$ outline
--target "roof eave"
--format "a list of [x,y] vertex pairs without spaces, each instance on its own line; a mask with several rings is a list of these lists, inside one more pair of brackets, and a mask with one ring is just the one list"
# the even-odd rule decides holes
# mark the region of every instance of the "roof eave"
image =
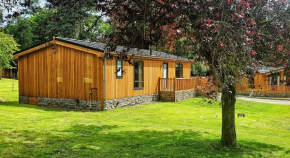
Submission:
[[56,39],[37,46],[31,47],[27,49],[19,51],[13,54],[14,59],[18,59],[19,57],[33,52],[44,48],[53,45],[51,44],[56,44],[68,47],[70,48],[79,50],[98,55],[101,55],[99,54],[105,51],[98,49],[84,46],[70,42],[58,39]]
[[19,57],[30,53],[41,49],[49,46],[52,45],[53,40],[48,42],[47,42],[43,44],[37,46],[31,47],[27,49],[19,51],[13,54],[13,58],[16,59],[20,58]]

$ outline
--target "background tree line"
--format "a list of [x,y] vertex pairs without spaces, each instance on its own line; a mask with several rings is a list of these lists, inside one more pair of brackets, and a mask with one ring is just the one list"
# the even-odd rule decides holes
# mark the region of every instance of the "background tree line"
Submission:
[[20,50],[22,50],[39,44],[51,40],[53,36],[85,40],[94,41],[98,41],[104,36],[110,33],[112,30],[109,24],[106,23],[98,11],[95,7],[96,3],[92,0],[81,1],[61,0],[49,0],[44,3],[40,3],[38,0],[34,0],[29,2],[30,4],[24,7],[24,3],[20,3],[19,5],[21,9],[10,12],[4,15],[2,10],[2,24],[0,31],[13,36],[15,40],[20,46]]

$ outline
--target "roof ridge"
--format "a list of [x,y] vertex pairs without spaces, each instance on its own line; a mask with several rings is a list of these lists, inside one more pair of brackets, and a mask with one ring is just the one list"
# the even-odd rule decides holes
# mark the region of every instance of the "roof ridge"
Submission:
[[[167,59],[173,59],[182,60],[191,61],[190,59],[175,55],[160,51],[152,51],[150,55],[150,50],[142,48],[130,48],[128,52],[129,53],[135,54],[138,56],[144,56],[157,57]],[[56,40],[58,40],[71,43],[72,44],[76,44],[80,46],[90,47],[92,49],[97,49],[100,51],[105,51],[105,46],[106,48],[107,44],[100,42],[96,42],[81,40],[69,38],[55,37]],[[120,52],[125,49],[127,48],[123,46],[117,46],[115,52]],[[99,46],[101,46],[101,48],[95,46],[94,44],[96,44]]]
[[[68,38],[58,37],[54,37],[52,41],[49,41],[40,45],[34,46],[24,50],[19,51],[13,54],[14,55],[16,55],[26,51],[31,51],[31,52],[36,48],[47,43],[53,42],[54,40],[67,43],[70,44],[93,50],[100,52],[104,52],[106,50],[107,46],[107,44],[100,42],[95,42],[83,40]],[[136,56],[143,57],[148,57],[165,59],[169,59],[187,61],[193,61],[193,60],[183,57],[167,53],[159,51],[151,51],[147,49],[133,48],[129,48],[128,54],[135,54]],[[116,50],[114,51],[117,53],[122,51],[127,48],[123,46],[117,46]],[[17,58],[22,55],[19,55],[15,58]]]

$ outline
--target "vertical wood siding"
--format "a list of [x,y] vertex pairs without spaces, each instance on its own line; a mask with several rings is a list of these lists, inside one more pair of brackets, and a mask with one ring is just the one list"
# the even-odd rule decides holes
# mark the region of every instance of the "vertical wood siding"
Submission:
[[[54,52],[50,46],[39,50],[19,57],[18,61],[19,67],[19,92],[20,96],[37,97],[62,98],[83,99],[89,99],[89,94],[90,88],[98,88],[98,96],[96,97],[95,91],[92,99],[104,100],[103,69],[103,62],[101,58],[96,55],[81,51],[72,48],[56,45],[57,52]],[[175,78],[175,64],[180,62],[177,62],[168,60],[138,59],[144,61],[144,88],[139,90],[134,90],[134,67],[126,62],[123,62],[123,70],[125,70],[122,78],[116,78],[116,59],[111,60],[107,60],[106,69],[106,93],[107,91],[106,100],[112,99],[158,93],[159,89],[159,77],[163,78],[163,63],[168,62],[168,78]],[[183,66],[183,78],[190,78],[191,64],[190,62],[182,62]]]
[[[103,99],[102,92],[103,92],[101,84],[102,84],[103,68],[103,63],[101,59],[95,55],[62,46],[57,46],[57,53],[53,51],[51,47],[47,47],[26,55],[19,57],[18,63],[19,65],[19,92],[20,96],[39,97],[62,98],[89,99],[89,94],[90,88],[98,88],[98,98],[99,100]],[[97,99],[94,94],[94,99]]]
[[[144,88],[142,89],[134,90],[134,75],[133,77],[134,70],[134,66],[130,65],[126,62],[123,62],[123,69],[126,72],[123,74],[123,78],[116,78],[116,59],[112,60],[107,60],[106,71],[107,69],[106,79],[107,77],[107,88],[106,86],[107,93],[106,98],[107,100],[127,97],[158,93],[159,79],[163,77],[163,63],[166,62],[168,63],[168,78],[175,78],[175,65],[177,62],[163,60],[141,59],[136,59],[144,61]],[[191,63],[183,63],[184,68],[183,69],[184,78],[190,78]]]

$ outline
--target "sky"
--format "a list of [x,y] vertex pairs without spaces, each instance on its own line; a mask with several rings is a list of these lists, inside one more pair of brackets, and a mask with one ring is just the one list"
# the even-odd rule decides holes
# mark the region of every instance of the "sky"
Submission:
[[[1,9],[4,10],[3,14],[3,18],[8,15],[7,9],[6,11],[4,8],[1,8],[1,4],[2,6],[4,2],[8,0],[0,0],[0,11]],[[48,1],[45,0],[38,0],[40,4],[41,7],[44,7],[46,2]],[[6,21],[5,23],[1,23],[0,21],[0,27],[6,26],[7,25]],[[101,18],[104,20],[105,21],[109,20],[108,19],[108,17],[105,16]],[[12,9],[12,12],[16,10],[21,9],[16,7]],[[23,1],[25,0],[20,0]],[[99,12],[98,14],[100,14]]]
[[[9,12],[2,7],[1,6],[2,6],[4,2],[5,4],[7,0],[0,0],[0,5],[0,10],[4,10],[3,14],[3,18],[8,15]],[[46,2],[46,0],[39,0],[40,6],[43,7],[44,7],[44,6]],[[15,6],[15,8],[12,8],[12,12],[16,10],[20,9],[19,6]],[[2,24],[1,22],[0,25],[1,26],[5,26],[6,24],[7,23]],[[20,0],[22,1],[24,0]]]

